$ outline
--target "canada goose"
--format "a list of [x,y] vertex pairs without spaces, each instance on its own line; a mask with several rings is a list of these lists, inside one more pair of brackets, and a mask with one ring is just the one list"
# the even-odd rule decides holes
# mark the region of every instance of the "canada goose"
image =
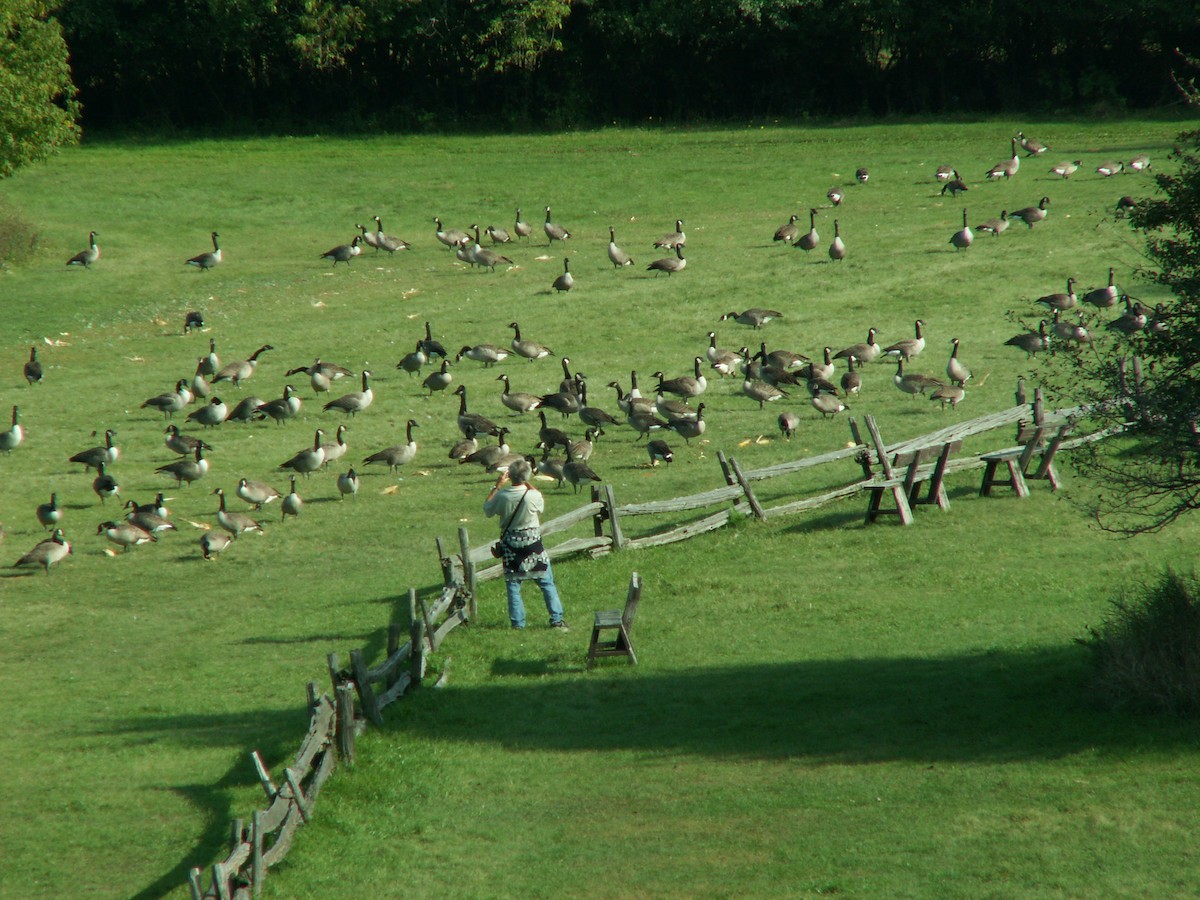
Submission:
[[831,261],[839,261],[844,260],[846,253],[846,248],[843,240],[840,235],[840,227],[839,220],[834,219],[835,234],[833,240],[830,245],[828,252]]
[[865,167],[859,167],[855,173],[855,179],[860,184],[867,184],[870,177],[869,169]]
[[1017,347],[1025,351],[1029,357],[1035,356],[1037,352],[1049,349],[1049,342],[1046,332],[1047,321],[1041,319],[1037,332],[1030,331],[1024,332],[1005,341],[1005,345]]
[[1009,225],[1007,209],[1002,211],[999,217],[988,219],[976,226],[976,231],[989,232],[996,238],[1005,231],[1006,231]]
[[1076,306],[1077,300],[1074,288],[1076,281],[1073,277],[1068,277],[1065,292],[1053,293],[1038,298],[1035,302],[1045,307],[1049,310],[1065,310]]
[[389,472],[394,473],[402,466],[407,464],[415,458],[418,450],[418,445],[413,435],[413,429],[420,426],[415,420],[409,419],[406,424],[406,439],[405,443],[395,445],[367,456],[363,461],[364,464],[372,464],[381,463],[387,465]]
[[294,387],[290,384],[285,386],[282,397],[264,403],[256,408],[277,423],[281,424],[297,415],[302,405],[301,399],[296,395]]
[[262,412],[260,408],[266,401],[262,398],[255,395],[251,395],[242,399],[228,414],[225,421],[246,423],[265,420],[266,414]]
[[376,231],[368,231],[365,225],[357,224],[354,227],[360,231],[361,242],[373,248],[378,252],[380,248]]
[[515,216],[514,231],[518,239],[525,238],[530,238],[533,232],[532,226],[522,220],[521,209],[517,207]]
[[666,379],[664,373],[657,370],[652,376],[658,380],[657,393],[670,393],[685,398],[697,397],[704,392],[707,386],[707,381],[700,372],[701,357],[694,357],[694,375]]
[[653,411],[653,402],[649,398],[633,397],[623,392],[621,385],[617,381],[609,382],[607,386],[612,388],[616,391],[618,408],[626,415],[630,415],[638,411]]
[[1151,170],[1150,158],[1145,154],[1139,154],[1132,158],[1125,168],[1129,171],[1136,173]]
[[92,484],[93,490],[104,504],[109,497],[115,497],[119,495],[120,487],[116,478],[106,472],[105,463],[99,462],[96,467],[97,475],[93,480]]
[[610,241],[607,249],[608,257],[615,267],[620,268],[634,265],[634,262],[627,252],[618,246],[615,240],[615,229],[610,225]]
[[964,207],[962,217],[962,229],[954,233],[948,242],[954,246],[956,251],[968,249],[973,242],[973,234],[967,222],[967,211]]
[[460,458],[458,464],[479,464],[486,470],[491,468],[496,463],[511,452],[506,439],[508,428],[499,428],[497,435],[497,444],[482,446],[475,451]]
[[348,471],[339,475],[337,479],[337,485],[339,493],[339,499],[344,501],[344,497],[348,494],[352,496],[356,499],[360,484],[360,479],[352,466]]
[[1152,317],[1146,322],[1146,332],[1153,334],[1164,334],[1170,331],[1171,327],[1171,316],[1164,304],[1159,303],[1155,305]]
[[943,410],[948,402],[952,409],[956,408],[958,403],[965,399],[965,389],[960,385],[942,385],[930,393],[930,401],[940,401]]
[[85,471],[92,468],[96,468],[99,463],[110,465],[116,462],[120,455],[120,450],[115,446],[113,439],[116,433],[110,429],[105,431],[105,445],[87,449],[71,456],[69,462],[82,463],[85,467]]
[[646,436],[652,431],[657,431],[671,427],[670,423],[656,415],[653,406],[635,408],[627,415],[627,422],[637,433],[634,440],[638,440],[641,436]]
[[646,446],[649,457],[651,468],[656,467],[660,461],[664,461],[669,464],[673,462],[673,452],[666,442],[660,439],[649,441]]
[[813,391],[809,401],[812,407],[822,414],[823,418],[830,418],[849,408],[835,395],[821,391]]
[[808,232],[800,236],[792,245],[807,252],[815,249],[819,242],[819,236],[815,226],[815,217],[817,214],[817,209],[810,209],[810,228]]
[[1050,333],[1061,341],[1078,344],[1091,343],[1091,338],[1083,321],[1083,314],[1079,312],[1079,318],[1077,323],[1066,322],[1061,320],[1061,312],[1056,309],[1053,314],[1053,319],[1050,325]]
[[473,248],[473,259],[476,265],[487,268],[494,273],[496,264],[504,264],[510,266],[514,265],[513,260],[506,256],[501,255],[492,249],[481,247],[478,224],[471,227],[475,233],[475,242]]
[[204,363],[204,357],[199,357],[196,370],[190,385],[190,390],[194,399],[205,399],[209,397],[211,393],[211,388],[202,370]]
[[684,256],[684,244],[677,244],[675,248],[676,256],[655,260],[647,266],[647,271],[655,271],[657,276],[657,272],[666,272],[669,276],[676,272],[681,271],[686,267],[687,261]]
[[223,258],[221,249],[218,242],[219,235],[215,231],[210,234],[214,250],[208,252],[202,253],[185,261],[185,264],[196,267],[203,271],[206,271],[220,264]]
[[881,353],[882,349],[875,339],[876,329],[872,327],[868,331],[866,342],[853,344],[841,350],[834,354],[834,359],[847,359],[860,366],[874,361]]
[[176,479],[177,485],[188,484],[200,479],[207,473],[209,466],[209,461],[203,457],[204,445],[201,443],[196,446],[191,457],[177,460],[155,469],[156,473],[169,475]]
[[833,360],[831,348],[827,346],[823,348],[823,362],[809,362],[807,366],[809,378],[823,379],[827,381],[833,378],[836,370],[836,365]]
[[743,347],[738,351],[732,351],[722,350],[712,359],[711,368],[718,372],[721,376],[731,376],[743,372],[749,353],[747,348]]
[[1075,160],[1070,162],[1063,162],[1051,168],[1050,173],[1058,176],[1066,180],[1077,171],[1081,164],[1081,160]]
[[503,382],[503,389],[500,395],[501,403],[508,408],[518,414],[523,414],[540,406],[541,400],[539,396],[525,392],[512,392],[508,374],[500,374],[496,380]]
[[580,461],[587,461],[593,454],[596,440],[605,433],[601,427],[589,427],[585,432],[585,437],[580,440],[571,442],[569,448],[569,456]]
[[539,411],[539,416],[541,423],[538,434],[539,442],[543,444],[548,448],[552,448],[557,445],[558,446],[568,447],[571,442],[571,438],[563,431],[548,425],[544,411]]
[[564,292],[571,290],[574,285],[574,278],[570,272],[569,267],[569,258],[564,258],[564,272],[555,279],[552,285],[555,291]]
[[840,385],[844,394],[848,396],[860,394],[862,383],[861,376],[855,368],[853,358],[847,358],[847,370],[842,376],[840,380]]
[[1023,150],[1025,150],[1028,156],[1036,156],[1046,152],[1048,148],[1039,141],[1026,137],[1023,132],[1017,131],[1017,139]]
[[37,347],[30,347],[29,360],[24,363],[23,370],[23,374],[28,384],[32,385],[36,383],[40,383],[44,377],[44,368],[41,362],[37,358]]
[[72,553],[72,548],[70,542],[66,541],[62,529],[56,529],[52,537],[41,541],[14,563],[14,568],[25,566],[41,566],[48,576],[51,568]]
[[827,191],[826,196],[834,207],[839,206],[843,201],[844,197],[844,193],[841,188],[835,186]]
[[432,338],[430,323],[426,320],[425,325],[425,337],[421,343],[421,349],[432,359],[435,355],[444,359],[448,358],[448,353],[442,344],[438,341]]
[[483,343],[474,346],[464,345],[455,357],[456,362],[461,360],[464,356],[475,361],[483,363],[486,369],[497,363],[504,361],[510,354],[509,350],[487,343]]
[[258,481],[251,481],[243,477],[239,481],[235,491],[238,497],[250,504],[256,509],[261,509],[265,505],[281,497],[280,492],[266,483]]
[[783,317],[782,313],[774,310],[759,308],[750,308],[740,313],[732,311],[722,315],[719,320],[723,321],[731,319],[739,324],[750,326],[757,330],[774,319]]
[[675,223],[675,230],[665,234],[655,241],[653,246],[658,249],[673,250],[686,244],[686,235],[683,229],[683,219],[677,219]]
[[779,414],[777,418],[777,423],[782,436],[789,441],[796,432],[800,423],[800,419],[796,413],[790,411],[786,411]]
[[199,542],[201,546],[203,559],[212,561],[232,543],[232,539],[229,535],[222,532],[209,531],[202,535]]
[[307,476],[321,468],[324,461],[324,451],[322,445],[322,440],[325,434],[323,430],[319,428],[315,431],[313,446],[297,453],[286,461],[280,464],[279,468],[290,469],[300,474]]
[[242,534],[255,531],[262,533],[261,525],[253,518],[245,513],[231,512],[226,509],[224,489],[217,487],[211,492],[218,496],[218,510],[216,516],[219,526],[236,538]]
[[103,534],[110,542],[122,547],[124,552],[128,552],[130,547],[146,543],[156,542],[158,537],[134,523],[128,522],[117,523],[112,521],[105,521],[98,526],[97,535]]
[[176,526],[165,517],[158,514],[153,508],[153,504],[139,504],[131,499],[125,503],[125,508],[131,510],[126,515],[126,521],[152,534],[177,530]]
[[561,390],[555,393],[547,394],[540,397],[539,407],[543,409],[551,409],[562,414],[564,418],[579,412],[582,405],[576,388],[572,382],[569,390]]
[[685,439],[685,443],[690,444],[690,439],[700,437],[706,429],[706,423],[703,418],[703,412],[706,404],[702,403],[697,406],[695,418],[684,418],[670,422],[669,426],[678,434]]
[[375,235],[378,249],[382,249],[390,253],[393,253],[398,250],[411,250],[410,243],[398,237],[386,234],[384,231],[380,217],[377,215],[373,217],[376,224],[376,231]]
[[101,257],[101,252],[96,242],[97,232],[91,231],[88,238],[89,244],[88,248],[77,253],[65,263],[69,266],[80,266],[88,268]]
[[220,370],[221,363],[215,349],[215,339],[210,337],[210,346],[209,353],[203,357],[199,369],[202,375],[213,376]]
[[943,197],[948,191],[952,197],[957,197],[960,193],[968,191],[969,189],[956,170],[951,170],[951,176],[943,185],[941,192]]
[[1083,295],[1082,302],[1087,303],[1101,309],[1110,308],[1115,305],[1119,297],[1119,292],[1115,284],[1115,270],[1111,266],[1108,273],[1108,282],[1107,286],[1091,290]]
[[186,380],[181,380],[176,383],[176,388],[173,392],[161,394],[150,398],[141,404],[141,408],[150,408],[155,409],[163,413],[165,418],[170,418],[177,412],[185,408],[189,401],[190,392],[186,392],[187,384]]
[[1097,166],[1095,172],[1103,177],[1110,177],[1123,171],[1125,165],[1119,161],[1108,161]]
[[562,242],[565,241],[571,237],[571,233],[566,229],[552,221],[551,216],[551,208],[546,205],[545,210],[546,217],[544,224],[544,232],[548,238],[548,242],[547,246],[551,246],[555,240]]
[[914,322],[915,337],[903,339],[894,343],[883,349],[883,354],[895,358],[899,358],[905,361],[909,361],[920,353],[925,348],[925,341],[922,330],[924,322],[919,319]]
[[213,377],[213,384],[224,381],[230,381],[235,387],[240,387],[242,382],[252,377],[256,370],[261,353],[275,349],[269,344],[264,344],[246,359],[229,362],[220,368]]
[[298,517],[303,507],[303,501],[296,491],[296,475],[290,475],[290,489],[288,494],[284,496],[281,502],[281,521],[285,521],[288,516]]
[[359,255],[361,251],[359,246],[360,240],[360,236],[355,236],[350,244],[337,245],[319,256],[320,259],[325,259],[332,260],[334,268],[340,262],[344,262],[348,265],[353,258]]
[[348,430],[347,426],[343,423],[338,426],[335,435],[335,440],[323,442],[321,446],[324,456],[322,465],[325,466],[345,456],[348,451],[348,445],[345,439],[345,435]]
[[396,364],[396,368],[401,369],[407,372],[411,375],[420,374],[421,368],[429,362],[429,358],[422,348],[422,343],[418,341],[414,350],[406,355]]
[[458,460],[476,451],[479,447],[479,443],[476,437],[473,429],[468,429],[468,433],[465,437],[454,444],[448,453],[448,458],[454,460]]
[[535,341],[522,338],[518,322],[513,321],[507,326],[515,332],[510,344],[514,353],[532,361],[555,355],[551,349]]
[[467,233],[459,229],[445,229],[440,218],[434,217],[433,221],[436,227],[435,235],[440,242],[446,246],[453,249],[459,247],[463,239],[468,237]]
[[897,361],[897,371],[893,377],[893,382],[899,390],[911,396],[924,393],[928,390],[943,386],[943,382],[931,376],[920,373],[904,373],[904,366],[905,359],[901,357]]
[[782,390],[763,381],[752,379],[747,375],[742,384],[742,393],[759,404],[760,410],[764,408],[766,402],[772,402],[780,400],[787,396]]
[[477,264],[476,249],[476,245],[472,238],[468,237],[464,237],[460,241],[455,253],[457,259],[468,263],[473,267]]
[[797,240],[799,236],[798,215],[791,214],[788,222],[776,229],[773,238],[774,242],[784,242],[791,243]]
[[429,390],[429,396],[436,392],[445,390],[453,382],[453,377],[448,371],[448,361],[443,359],[440,367],[438,371],[432,373],[423,380],[422,386]]
[[224,422],[228,414],[228,409],[225,403],[218,397],[214,395],[208,404],[191,413],[187,417],[187,421],[194,422],[205,427],[216,427]]
[[1012,154],[1011,158],[992,167],[988,172],[986,176],[989,180],[995,180],[1001,177],[1009,179],[1018,173],[1020,165],[1020,160],[1017,149],[1017,138],[1010,138],[1011,144]]
[[578,415],[581,421],[590,426],[601,428],[606,425],[617,425],[622,424],[610,414],[601,408],[588,405],[585,383],[580,382],[580,405]]
[[567,448],[567,461],[563,467],[563,475],[566,481],[572,484],[574,492],[578,493],[579,487],[590,482],[600,482],[602,478],[584,461],[573,457],[572,447]]
[[662,392],[657,392],[654,404],[654,411],[666,418],[669,424],[680,419],[694,419],[696,415],[696,410],[684,401],[667,398]]
[[1022,221],[1031,229],[1033,225],[1045,219],[1047,214],[1046,208],[1050,202],[1050,198],[1043,196],[1037,206],[1027,207],[1010,213],[1010,218],[1016,218]]
[[497,435],[499,431],[498,426],[490,420],[479,414],[467,412],[467,395],[465,386],[461,385],[452,392],[460,397],[459,411],[457,415],[457,425],[465,436],[469,427],[479,434]]
[[1116,215],[1123,218],[1129,215],[1137,205],[1137,202],[1132,195],[1124,195],[1117,201],[1116,208]]
[[491,240],[494,245],[508,243],[512,242],[512,238],[506,230],[489,224],[484,230]]
[[1121,296],[1125,304],[1125,309],[1122,315],[1116,319],[1107,323],[1106,328],[1126,335],[1132,334],[1145,329],[1148,319],[1146,308],[1138,301],[1133,301],[1127,294]]
[[63,514],[62,508],[58,505],[56,493],[52,493],[49,502],[38,505],[36,509],[36,515],[39,522],[44,528],[55,526],[61,521]]
[[369,382],[372,373],[368,370],[364,369],[361,374],[361,381],[362,387],[360,391],[350,392],[334,400],[328,402],[322,406],[324,410],[337,410],[353,416],[371,406],[374,399],[374,394]]
[[971,370],[959,360],[958,355],[960,347],[960,342],[958,338],[952,338],[952,351],[946,367],[946,371],[951,383],[960,387],[964,387],[966,382],[972,377]]
[[11,426],[8,430],[0,431],[0,451],[8,454],[22,443],[24,438],[24,430],[19,421],[20,415],[18,406],[12,406]]
[[936,168],[934,177],[938,183],[945,184],[951,180],[955,175],[955,171],[952,166],[943,163]]

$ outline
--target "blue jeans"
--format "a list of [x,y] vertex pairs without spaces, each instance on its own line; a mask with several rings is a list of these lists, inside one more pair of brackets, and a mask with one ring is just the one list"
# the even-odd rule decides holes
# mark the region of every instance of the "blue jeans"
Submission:
[[[548,567],[546,571],[526,580],[533,580],[542,592],[546,607],[550,615],[551,625],[563,621],[563,607],[554,581],[552,569]],[[525,609],[521,593],[522,579],[506,575],[505,577],[509,617],[513,628],[524,628],[526,623]]]

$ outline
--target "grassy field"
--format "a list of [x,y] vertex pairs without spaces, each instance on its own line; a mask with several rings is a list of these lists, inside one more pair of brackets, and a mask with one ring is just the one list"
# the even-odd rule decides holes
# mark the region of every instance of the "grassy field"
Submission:
[[[913,367],[940,376],[955,336],[976,376],[957,412],[900,394],[885,363],[870,368],[851,412],[874,414],[891,441],[1009,405],[1025,354],[1003,344],[1071,274],[1087,289],[1103,283],[1109,266],[1145,300],[1163,299],[1133,278],[1143,260],[1137,238],[1110,213],[1119,195],[1149,190],[1145,177],[1093,175],[1097,163],[1146,151],[1160,167],[1183,121],[1127,120],[594,132],[562,135],[90,143],[4,182],[0,201],[37,227],[40,248],[33,262],[1,271],[0,410],[19,404],[27,439],[1,466],[7,565],[42,537],[33,509],[57,490],[75,554],[52,572],[2,571],[0,687],[10,699],[0,786],[0,896],[183,896],[187,869],[219,857],[230,822],[262,802],[247,753],[257,748],[272,769],[284,766],[304,732],[304,682],[325,683],[325,654],[381,645],[383,627],[406,607],[405,590],[438,583],[432,539],[466,524],[477,541],[493,531],[479,509],[493,476],[449,462],[456,398],[424,395],[419,382],[393,367],[430,325],[449,350],[482,342],[507,345],[512,321],[588,375],[591,403],[615,409],[609,381],[687,374],[714,329],[722,346],[778,346],[814,355],[861,340],[872,326],[886,345],[925,321],[928,347]],[[1101,535],[1070,501],[1090,488],[1069,475],[1064,494],[977,500],[972,476],[952,480],[950,514],[922,511],[914,528],[862,527],[858,500],[764,528],[750,523],[667,550],[557,566],[572,632],[507,630],[500,586],[487,586],[478,626],[453,635],[450,687],[418,694],[360,745],[360,765],[331,781],[315,822],[268,884],[271,896],[434,895],[772,895],[838,891],[869,896],[1149,895],[1195,891],[1195,725],[1108,715],[1087,703],[1078,638],[1104,614],[1108,596],[1170,563],[1191,569],[1196,526],[1126,543]],[[304,407],[295,422],[215,428],[209,475],[185,489],[153,470],[172,458],[162,445],[163,417],[139,405],[192,373],[211,338],[226,361],[271,343],[253,380],[221,397],[280,396],[287,370],[319,358],[375,373],[376,404],[348,422],[349,463],[401,440],[407,419],[418,420],[419,457],[398,477],[368,466],[358,498],[339,503],[334,471],[301,480],[304,514],[240,539],[214,563],[200,559],[198,526],[213,526],[218,486],[231,496],[240,476],[287,486],[278,464],[342,421],[296,376]],[[774,407],[760,411],[731,380],[708,388],[704,442],[674,441],[676,463],[651,471],[628,428],[605,435],[592,463],[622,502],[675,496],[718,484],[717,449],[755,466],[843,446],[850,436],[844,418],[824,422],[800,395],[784,401],[804,422],[790,445],[777,437]],[[97,443],[107,427],[119,433],[121,497],[146,501],[165,489],[180,533],[112,557],[96,526],[118,512],[101,506],[71,454]],[[590,611],[615,604],[635,566],[647,585],[638,625],[641,666],[582,671]],[[505,250],[517,265],[491,273],[469,270],[435,241],[433,223],[511,226],[516,206],[535,227],[534,244]],[[556,360],[453,365],[473,409],[503,419],[496,373],[510,373],[514,390],[554,391],[562,372]],[[1052,197],[1050,218],[956,253],[948,242],[967,206],[972,223]],[[415,249],[390,257],[368,250],[347,268],[316,258],[376,215]],[[833,184],[846,187],[844,206],[819,212],[820,249],[809,257],[770,238],[789,215],[820,205]],[[982,182],[1018,127],[1054,148],[1007,182]],[[686,221],[688,269],[668,279],[644,271],[676,217]],[[786,314],[759,333],[718,318],[757,305]],[[209,273],[182,265],[220,231],[226,262]],[[958,200],[940,196],[932,171],[952,163],[972,188]],[[90,272],[62,266],[95,229],[103,256]],[[546,204],[574,236],[549,250],[540,228]],[[616,271],[605,257],[609,225],[639,265]],[[20,368],[32,345],[48,369],[43,385],[26,386]],[[777,488],[801,491],[854,475],[851,465]],[[824,256],[836,217],[850,253],[841,265]],[[532,451],[538,421],[513,419],[513,445]],[[565,296],[550,290],[567,252],[578,286]],[[575,506],[570,489],[546,488],[550,517]],[[1084,162],[1068,183],[1047,172],[1069,158]],[[187,311],[204,313],[205,330],[182,334]]]

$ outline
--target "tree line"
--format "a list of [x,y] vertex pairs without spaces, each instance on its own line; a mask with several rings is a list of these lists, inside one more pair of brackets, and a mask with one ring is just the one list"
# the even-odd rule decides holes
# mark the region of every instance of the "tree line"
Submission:
[[87,126],[214,128],[310,125],[338,128],[559,127],[617,121],[785,118],[816,116],[1145,108],[1175,99],[1170,74],[1175,47],[1200,48],[1200,17],[1196,0],[1094,0],[1089,4],[1047,4],[1042,0],[961,0],[657,0],[157,0],[62,0],[58,11]]

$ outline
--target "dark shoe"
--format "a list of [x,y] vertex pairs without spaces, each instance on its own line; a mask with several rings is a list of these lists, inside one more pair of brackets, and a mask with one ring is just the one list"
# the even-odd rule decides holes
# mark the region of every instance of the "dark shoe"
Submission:
[[569,625],[564,621],[560,621],[556,622],[551,622],[550,627],[564,633],[569,632]]

